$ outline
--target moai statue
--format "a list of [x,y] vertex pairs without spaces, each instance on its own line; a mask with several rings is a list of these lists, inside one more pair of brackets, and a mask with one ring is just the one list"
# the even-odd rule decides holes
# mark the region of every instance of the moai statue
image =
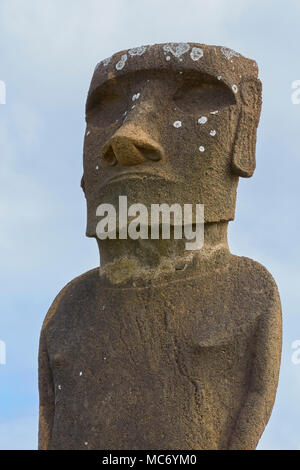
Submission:
[[[87,127],[84,145],[84,172],[82,183],[87,203],[87,236],[97,238],[102,265],[71,281],[57,296],[45,319],[40,337],[39,368],[40,413],[39,449],[255,449],[270,416],[276,394],[281,354],[281,309],[279,295],[273,278],[263,266],[248,258],[231,255],[227,241],[228,222],[234,218],[238,177],[251,177],[255,168],[256,133],[261,109],[261,86],[256,63],[227,48],[190,43],[144,46],[117,53],[97,65],[91,83],[86,106]],[[174,219],[170,239],[133,238],[118,235],[124,227],[117,226],[115,238],[100,239],[97,234],[99,204],[112,204],[119,214],[119,197],[126,196],[128,205],[142,204],[151,210],[152,204],[204,204],[204,244],[201,249],[186,250],[186,238],[177,239],[174,235]]]

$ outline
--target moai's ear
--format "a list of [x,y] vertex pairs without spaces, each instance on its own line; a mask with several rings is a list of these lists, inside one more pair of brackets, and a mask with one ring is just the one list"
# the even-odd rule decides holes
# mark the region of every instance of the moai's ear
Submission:
[[255,156],[256,136],[257,127],[259,122],[262,100],[262,86],[260,80],[252,78],[245,78],[240,85],[240,93],[242,101],[241,109],[233,148],[232,164],[232,168],[235,174],[242,177],[251,177],[254,172],[256,164]]

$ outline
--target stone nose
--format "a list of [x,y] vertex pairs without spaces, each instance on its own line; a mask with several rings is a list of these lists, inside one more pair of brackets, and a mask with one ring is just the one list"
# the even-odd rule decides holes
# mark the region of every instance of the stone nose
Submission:
[[102,149],[102,156],[106,164],[112,166],[118,164],[125,166],[131,166],[140,164],[146,161],[160,161],[163,157],[163,150],[161,146],[144,131],[140,128],[129,123],[124,125],[115,132],[104,145]]

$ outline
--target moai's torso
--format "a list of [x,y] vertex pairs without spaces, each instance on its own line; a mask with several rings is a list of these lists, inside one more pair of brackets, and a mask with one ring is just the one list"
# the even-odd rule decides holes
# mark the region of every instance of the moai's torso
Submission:
[[196,270],[175,275],[176,280],[157,282],[147,287],[120,287],[107,285],[100,279],[98,269],[89,272],[71,282],[62,292],[50,310],[44,329],[55,393],[55,409],[50,448],[93,449],[228,449],[231,434],[250,388],[255,346],[262,316],[271,315],[277,300],[277,291],[272,278],[262,266],[248,259],[230,256],[217,258]]

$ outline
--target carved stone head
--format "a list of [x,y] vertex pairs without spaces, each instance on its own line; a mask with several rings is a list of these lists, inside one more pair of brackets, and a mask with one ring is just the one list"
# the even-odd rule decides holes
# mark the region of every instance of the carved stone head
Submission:
[[251,177],[255,168],[255,152],[256,134],[261,108],[261,83],[257,77],[258,72],[256,63],[227,48],[193,43],[180,43],[143,46],[117,53],[97,65],[91,82],[86,105],[86,115],[87,127],[84,145],[84,174],[82,182],[86,197],[88,214],[87,235],[94,236],[97,222],[96,211],[98,205],[105,202],[118,206],[118,195],[127,195],[129,204],[142,203],[148,207],[154,203],[204,204],[205,222],[229,221],[234,218],[237,183],[239,176]]

